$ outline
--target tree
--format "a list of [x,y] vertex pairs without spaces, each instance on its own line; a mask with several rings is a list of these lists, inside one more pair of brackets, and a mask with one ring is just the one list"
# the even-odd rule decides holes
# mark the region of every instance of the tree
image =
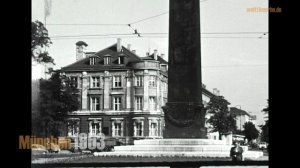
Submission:
[[243,132],[245,136],[248,140],[249,142],[253,140],[253,139],[257,139],[259,135],[259,131],[256,129],[255,125],[251,122],[246,122],[243,127],[244,127],[244,131]]
[[69,78],[62,74],[60,70],[51,70],[50,73],[52,74],[50,79],[40,79],[40,108],[41,116],[40,120],[42,124],[44,134],[48,135],[50,134],[56,136],[60,134],[59,128],[63,125],[66,115],[71,112],[78,110],[79,106],[79,101],[78,90],[73,83]]
[[269,142],[269,121],[266,121],[265,125],[262,125],[261,127],[262,131],[261,136],[261,141],[268,142]]
[[212,126],[213,127],[212,131],[214,132],[217,131],[221,134],[226,134],[226,133],[235,131],[237,129],[236,124],[236,122],[234,116],[230,114],[230,113],[228,110],[228,106],[230,103],[226,100],[225,100],[223,96],[216,96],[212,98],[211,99],[206,108],[208,113],[210,113],[214,114],[208,121]]
[[48,35],[48,31],[45,27],[43,23],[39,21],[34,21],[36,22],[32,22],[31,29],[31,57],[36,61],[39,63],[50,63],[54,64],[54,60],[49,54],[46,50],[46,47],[49,47],[50,44],[52,44],[51,40]]
[[[265,124],[260,126],[262,131],[261,134],[261,141],[269,142],[269,119],[267,119],[265,123]],[[263,113],[268,114],[269,114],[269,100],[267,100],[267,104],[268,103],[266,107],[262,110]]]
[[[262,112],[266,114],[267,116],[269,113],[269,100],[267,100],[267,105],[263,110],[262,108]],[[269,117],[264,117],[267,118]]]

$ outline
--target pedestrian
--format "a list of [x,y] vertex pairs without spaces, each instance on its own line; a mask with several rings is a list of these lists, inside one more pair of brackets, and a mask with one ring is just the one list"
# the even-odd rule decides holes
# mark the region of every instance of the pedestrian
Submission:
[[230,152],[230,156],[232,159],[232,161],[243,161],[243,151],[242,146],[241,148],[238,142],[234,142],[234,147],[231,148]]

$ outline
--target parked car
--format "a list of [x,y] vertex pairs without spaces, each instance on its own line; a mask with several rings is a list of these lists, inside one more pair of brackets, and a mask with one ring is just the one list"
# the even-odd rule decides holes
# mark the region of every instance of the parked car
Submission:
[[267,143],[265,142],[260,142],[258,146],[260,150],[261,149],[264,150],[262,149],[267,149]]

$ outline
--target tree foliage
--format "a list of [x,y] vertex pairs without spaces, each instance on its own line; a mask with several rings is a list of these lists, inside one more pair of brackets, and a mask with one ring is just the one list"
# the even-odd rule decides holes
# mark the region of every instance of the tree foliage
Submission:
[[249,142],[254,139],[257,139],[259,135],[259,131],[256,129],[255,125],[251,122],[246,122],[243,127],[244,127],[244,131],[243,132],[245,136],[248,140]]
[[78,110],[79,106],[79,101],[78,90],[69,78],[64,75],[61,75],[60,71],[56,70],[51,72],[51,78],[46,80],[41,78],[40,83],[40,108],[41,116],[40,120],[41,120],[43,124],[44,130],[46,134],[57,135],[59,134],[59,128],[64,121],[65,117],[68,113],[68,112],[72,112]]
[[267,114],[269,113],[269,98],[267,101],[267,105],[262,111]]
[[[269,120],[267,119],[265,123],[265,124],[260,126],[262,131],[261,134],[261,140],[267,142],[269,142]],[[263,113],[268,114],[269,114],[269,100],[267,100],[267,104],[268,103],[266,107],[262,110]]]
[[230,103],[222,96],[218,96],[211,98],[211,99],[206,108],[207,108],[207,112],[210,113],[214,114],[208,121],[212,126],[213,127],[212,131],[215,132],[215,131],[219,131],[220,134],[224,134],[226,133],[235,131],[237,128],[236,126],[236,122],[234,116],[230,114],[230,113],[228,110],[228,106]]
[[43,23],[39,21],[34,21],[36,22],[32,22],[31,27],[31,57],[36,61],[40,63],[50,63],[54,64],[54,60],[45,49],[47,46],[48,48],[50,44],[52,44],[51,40],[48,35],[48,31],[45,27]]
[[269,142],[269,121],[266,121],[265,125],[261,126],[262,131],[261,136],[261,141],[268,142]]

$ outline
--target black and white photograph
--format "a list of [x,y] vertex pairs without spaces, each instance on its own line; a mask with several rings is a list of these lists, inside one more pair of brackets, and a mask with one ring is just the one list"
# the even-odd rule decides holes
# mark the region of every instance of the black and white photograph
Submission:
[[269,168],[269,18],[269,14],[280,14],[283,9],[279,6],[269,6],[269,0],[87,0],[31,0],[31,135],[19,135],[19,150],[31,150],[31,167],[160,167],[164,168],[188,167]]

